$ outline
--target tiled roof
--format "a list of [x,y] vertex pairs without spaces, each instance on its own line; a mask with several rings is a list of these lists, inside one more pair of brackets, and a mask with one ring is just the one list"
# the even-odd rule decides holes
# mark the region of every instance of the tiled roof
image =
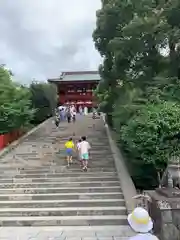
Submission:
[[61,78],[51,79],[47,80],[50,82],[69,81],[90,81],[94,80],[95,81],[99,81],[101,79],[99,73],[96,71],[82,71],[80,72],[62,72],[61,76],[59,77]]

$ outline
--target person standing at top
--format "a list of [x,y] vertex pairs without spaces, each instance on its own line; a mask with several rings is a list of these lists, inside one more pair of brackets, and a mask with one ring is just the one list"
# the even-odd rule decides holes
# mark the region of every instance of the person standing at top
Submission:
[[58,129],[60,121],[60,120],[58,111],[59,110],[55,109],[55,124]]
[[136,207],[132,213],[128,215],[128,222],[130,226],[135,233],[138,233],[134,236],[129,238],[129,240],[158,240],[158,238],[154,235],[149,232],[151,232],[153,228],[153,224],[152,220],[149,215],[147,211],[143,208],[141,207]]
[[79,106],[79,114],[82,115],[82,108],[83,107]]
[[88,115],[88,109],[85,105],[84,110],[84,115]]
[[63,121],[62,110],[63,109],[59,109],[59,116],[61,121]]
[[66,114],[67,120],[69,124],[71,121],[71,113],[70,108],[68,108]]
[[76,120],[76,110],[75,107],[72,111],[72,119],[74,123]]
[[62,112],[61,110],[62,114],[61,112],[62,116],[62,121],[64,121],[65,117],[65,108],[62,108]]
[[69,168],[69,165],[73,163],[73,158],[72,160],[74,148],[75,147],[73,142],[72,138],[68,138],[70,139],[65,143],[66,152],[67,156],[67,165]]
[[83,170],[86,171],[87,171],[89,158],[89,152],[90,148],[91,148],[89,143],[86,139],[86,136],[84,136],[80,139],[82,139],[82,141],[79,145],[79,150],[81,155],[81,159],[83,164]]
[[60,107],[59,112],[60,117],[61,121],[64,121],[65,113],[64,108],[62,107]]

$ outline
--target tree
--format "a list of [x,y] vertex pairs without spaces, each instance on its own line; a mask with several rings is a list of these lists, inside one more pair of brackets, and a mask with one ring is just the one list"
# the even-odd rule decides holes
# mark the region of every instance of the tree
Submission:
[[3,65],[0,68],[0,132],[1,134],[15,130],[28,125],[33,116],[34,112],[30,107],[30,94],[29,89],[22,87],[22,86],[15,83],[11,80],[11,76],[8,70],[5,69]]
[[134,160],[153,164],[155,169],[160,173],[164,169],[169,158],[175,155],[179,155],[180,151],[180,144],[179,139],[172,137],[180,131],[180,124],[179,120],[180,116],[180,107],[179,105],[169,101],[170,102],[162,102],[158,104],[151,104],[145,105],[141,109],[136,115],[129,119],[126,125],[121,128],[121,135],[123,142],[127,145],[127,149],[132,153],[133,151],[133,158]]
[[49,117],[53,115],[55,107],[57,106],[57,94],[55,86],[52,85],[47,83],[42,83],[32,82],[30,86],[31,98],[32,108],[35,108],[36,110],[35,117],[34,115],[33,123],[35,123],[37,124],[44,121],[45,120]]
[[[148,165],[154,174],[153,167],[157,172],[162,167],[162,172],[168,161],[166,156],[162,165],[155,160],[162,157],[159,150],[153,153],[154,161],[147,161],[148,157],[146,150],[142,145],[149,141],[155,134],[149,127],[151,124],[153,115],[153,126],[157,125],[158,119],[167,118],[169,130],[175,133],[177,129],[177,123],[176,110],[180,101],[179,95],[180,73],[180,26],[179,22],[180,10],[180,4],[178,0],[143,0],[139,1],[135,0],[102,0],[102,7],[97,13],[97,24],[93,36],[96,48],[100,53],[103,59],[103,63],[100,67],[99,71],[102,79],[99,84],[95,92],[100,102],[100,106],[103,110],[109,116],[108,120],[115,130],[118,135],[118,140],[125,151],[144,167]],[[144,137],[138,141],[140,132],[134,130],[136,128],[142,130],[142,124],[144,124],[143,131],[145,131]],[[167,150],[171,152],[172,143],[166,142]],[[161,143],[159,139],[156,146],[157,150],[161,148]],[[161,132],[165,126],[161,124],[159,128]],[[175,154],[179,152],[179,145],[175,144],[177,148]],[[141,177],[144,177],[143,172],[141,172]],[[133,145],[133,141],[136,141],[136,145]],[[153,150],[153,142],[150,143]],[[162,111],[159,110],[162,106]]]
[[[118,87],[118,79],[123,80],[123,84],[133,83],[134,87],[143,89],[143,93],[149,87],[157,85],[156,81],[158,74],[162,76],[162,72],[166,69],[166,75],[164,76],[164,81],[170,77],[178,77],[179,72],[179,37],[180,39],[178,24],[178,12],[180,8],[179,0],[169,1],[164,0],[158,1],[150,0],[143,0],[139,1],[131,0],[127,1],[109,0],[105,1],[102,1],[102,9],[97,12],[97,27],[93,34],[94,43],[104,60],[100,70],[103,79],[106,83],[106,87],[105,92],[110,90],[109,98],[112,98],[112,106],[119,95]],[[162,55],[162,52],[166,52],[170,51],[168,58]]]

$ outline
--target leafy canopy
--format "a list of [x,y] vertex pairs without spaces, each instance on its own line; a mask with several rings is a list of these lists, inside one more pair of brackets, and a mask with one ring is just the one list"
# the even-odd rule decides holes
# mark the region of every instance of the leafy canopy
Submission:
[[2,65],[0,68],[0,134],[5,133],[11,131],[15,129],[18,129],[29,124],[30,121],[33,117],[34,112],[31,108],[30,95],[29,89],[15,83],[11,80],[11,76],[8,70],[6,70]]
[[33,122],[37,124],[45,120],[49,117],[53,115],[53,112],[57,105],[57,91],[55,86],[47,83],[44,83],[32,82],[29,89],[30,89],[31,95],[31,103],[32,103],[31,107],[35,109],[36,109],[36,111],[34,117]]

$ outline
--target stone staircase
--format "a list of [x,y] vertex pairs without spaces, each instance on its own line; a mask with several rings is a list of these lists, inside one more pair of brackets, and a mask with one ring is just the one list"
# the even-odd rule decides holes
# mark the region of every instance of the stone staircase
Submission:
[[[50,120],[44,125],[25,139],[19,146],[1,159],[0,170],[0,225],[3,226],[89,226],[117,226],[124,231],[122,235],[129,236],[130,232],[127,222],[127,213],[124,199],[121,187],[116,171],[112,154],[103,124],[101,119],[94,120],[89,117],[85,117],[72,124],[62,123],[58,130]],[[77,141],[81,135],[86,135],[91,145],[92,149],[90,153],[90,162],[88,172],[84,172],[80,169],[78,161],[74,156],[75,162],[70,168],[66,167],[64,143],[71,135]]]

